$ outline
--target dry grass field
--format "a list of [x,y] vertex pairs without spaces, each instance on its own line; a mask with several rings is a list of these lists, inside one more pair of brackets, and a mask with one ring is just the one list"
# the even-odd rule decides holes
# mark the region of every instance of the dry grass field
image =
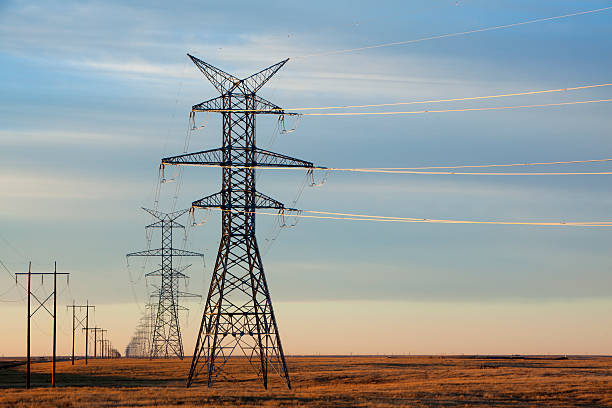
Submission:
[[259,406],[356,407],[419,406],[502,406],[506,407],[541,406],[565,407],[588,406],[612,406],[612,357],[572,357],[568,359],[536,358],[475,358],[433,356],[429,357],[288,357],[294,390],[286,390],[275,376],[267,392],[248,369],[244,360],[234,360],[235,378],[218,382],[210,389],[200,382],[188,389],[183,386],[190,361],[168,360],[151,361],[134,359],[96,360],[85,366],[84,361],[58,363],[57,389],[49,389],[50,363],[33,363],[33,390],[24,389],[24,366],[0,368],[0,407],[118,407]]

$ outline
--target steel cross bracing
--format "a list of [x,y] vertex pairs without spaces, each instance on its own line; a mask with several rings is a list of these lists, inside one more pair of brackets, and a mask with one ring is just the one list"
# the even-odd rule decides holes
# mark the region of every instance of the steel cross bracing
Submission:
[[217,208],[222,210],[222,235],[187,383],[188,387],[200,373],[204,373],[208,386],[212,386],[233,353],[246,357],[267,389],[269,369],[277,372],[290,389],[291,384],[255,233],[255,210],[259,208],[273,208],[282,212],[285,208],[283,204],[255,190],[255,167],[294,167],[313,168],[313,163],[256,148],[255,118],[257,114],[290,115],[277,106],[257,96],[256,92],[288,61],[282,61],[251,76],[241,80],[188,54],[191,59],[221,94],[221,96],[193,106],[192,112],[219,112],[222,116],[223,144],[221,148],[161,159],[163,165],[222,166],[222,187],[220,192],[193,202],[192,208]]
[[179,291],[179,279],[188,277],[182,271],[188,267],[175,268],[173,264],[173,257],[192,256],[203,257],[204,254],[173,248],[173,229],[178,228],[184,229],[183,225],[179,224],[175,220],[186,213],[188,209],[168,213],[142,208],[158,220],[145,228],[161,228],[161,248],[148,250],[127,254],[128,257],[135,256],[152,256],[161,257],[161,268],[147,274],[147,276],[156,276],[161,278],[161,284],[157,293],[158,302],[152,329],[151,341],[149,353],[150,358],[171,357],[175,356],[182,359],[184,355],[178,312],[185,309],[179,306],[179,296],[194,296]]

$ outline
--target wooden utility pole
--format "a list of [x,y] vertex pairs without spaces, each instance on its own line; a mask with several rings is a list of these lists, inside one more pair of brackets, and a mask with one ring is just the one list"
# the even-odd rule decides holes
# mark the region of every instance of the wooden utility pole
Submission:
[[[86,333],[87,333],[93,331],[94,333],[94,358],[97,358],[97,337],[96,335],[99,330],[102,330],[98,327],[88,327],[81,329],[86,331]],[[88,338],[88,335],[86,334],[86,338]]]
[[[92,305],[88,305],[88,300],[86,305],[76,305],[73,299],[73,304],[66,307],[68,308],[72,308],[73,315],[72,318],[72,365],[74,365],[75,357],[75,334],[76,330],[80,327],[84,328],[86,324],[85,320],[89,319],[88,318],[88,314],[87,312],[89,308],[96,308]],[[85,316],[77,317],[76,313],[76,309],[79,309],[79,313],[84,307],[86,310]]]
[[86,319],[85,334],[86,332],[85,341],[85,363],[87,366],[88,362],[88,343],[89,327],[88,323],[89,321],[88,316],[89,316],[88,312],[90,307],[95,309],[95,306],[91,306],[88,304],[88,300],[87,299],[86,306]]
[[57,270],[56,263],[54,260],[54,275],[53,273],[54,281],[54,287],[53,294],[54,292],[53,301],[53,330],[52,365],[52,377],[51,379],[52,383],[52,387],[55,387],[56,358],[56,327],[57,329],[56,321],[57,309],[56,311],[57,301],[57,295],[56,297],[57,289]]
[[105,355],[104,348],[105,345],[104,340],[104,333],[108,331],[109,330],[103,329],[99,329],[99,330],[101,333],[101,358],[103,359]]
[[88,335],[89,331],[88,320],[88,309],[89,311],[88,299],[86,302],[87,307],[86,311],[86,315],[85,340],[85,363],[87,366],[88,362]]
[[30,334],[31,324],[30,320],[31,314],[31,302],[30,298],[31,288],[31,260],[28,266],[28,290],[27,313],[27,357],[26,380],[26,388],[29,389],[30,387],[31,361]]
[[[73,298],[72,313],[72,343],[71,360],[71,364],[74,365],[75,357],[74,359],[75,343],[75,303]],[[67,308],[69,307],[68,305]]]
[[[98,327],[91,327],[86,330],[90,331],[93,331],[94,333],[94,359],[97,358],[97,332],[102,329]],[[85,330],[84,328],[83,330]]]
[[[56,330],[57,282],[57,275],[66,275],[67,279],[67,283],[69,283],[69,273],[58,273],[56,263],[54,262],[54,272],[45,272],[31,273],[31,262],[28,263],[28,273],[15,273],[16,282],[20,275],[28,275],[27,329],[27,352],[26,375],[26,388],[30,389],[31,383],[31,318],[38,310],[42,308],[48,312],[53,319],[53,333],[52,368],[52,375],[51,377],[52,387],[55,387],[56,355]],[[40,275],[44,284],[44,275],[53,275],[54,283],[53,292],[46,298],[42,302],[31,290],[31,275]],[[31,298],[34,298],[38,303],[38,307],[31,313]],[[46,304],[53,296],[53,313],[48,309]]]

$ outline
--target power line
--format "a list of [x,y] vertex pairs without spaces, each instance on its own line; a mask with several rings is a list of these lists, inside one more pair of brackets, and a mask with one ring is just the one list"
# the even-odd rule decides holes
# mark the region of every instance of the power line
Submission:
[[[11,277],[13,279],[15,279],[16,285],[20,286],[23,289],[27,291],[27,288],[20,283],[16,278],[15,274],[10,271],[10,270],[2,260],[0,260],[0,264],[6,271]],[[25,300],[25,299],[19,291],[18,293],[22,302]],[[6,291],[3,295],[7,293]]]
[[439,35],[404,41],[377,44],[368,46],[339,50],[302,55],[293,57],[294,59],[341,54],[365,50],[379,48],[401,45],[405,45],[419,42],[466,35],[502,29],[541,22],[561,19],[576,16],[600,12],[612,9],[612,6],[562,15],[536,19],[509,24],[489,27],[460,32]]
[[[316,214],[331,215],[342,216],[357,217],[377,219],[385,219],[404,220],[420,222],[424,221],[433,222],[447,222],[474,223],[472,222],[481,223],[508,223],[504,221],[461,221],[455,220],[433,219],[403,217],[397,217],[383,216],[348,213],[332,212],[326,211],[304,210],[303,212]],[[545,222],[540,224],[553,225],[565,225],[604,224],[608,224],[612,225],[612,221],[606,221],[602,222],[596,221],[598,222],[567,222],[555,223]]]
[[354,116],[377,115],[387,115],[410,114],[442,113],[455,112],[480,111],[513,109],[546,107],[594,103],[611,102],[612,99],[600,99],[598,100],[590,100],[543,104],[521,105],[493,107],[471,108],[452,109],[434,110],[404,111],[380,112],[349,112],[303,113],[302,116]]
[[333,168],[325,170],[352,172],[371,173],[397,174],[430,175],[466,175],[489,176],[550,176],[573,175],[612,175],[612,171],[604,172],[467,172],[445,171],[424,171],[402,170],[361,169],[336,169]]
[[[471,165],[441,166],[407,167],[373,168],[340,168],[315,166],[311,169],[316,170],[371,173],[404,174],[445,175],[476,175],[495,176],[499,175],[514,176],[536,176],[559,175],[611,175],[612,171],[604,172],[467,172],[445,171],[423,171],[421,170],[436,169],[480,168],[495,167],[531,166],[542,165],[577,164],[589,164],[607,162],[612,161],[612,158],[596,159],[565,161],[521,163],[499,164]],[[232,168],[251,169],[254,167],[244,166],[228,166],[221,164],[207,164],[197,166]],[[281,166],[263,167],[266,169],[283,170],[301,170],[300,168]]]
[[379,107],[405,105],[435,103],[450,102],[460,101],[477,100],[517,96],[522,96],[538,94],[562,92],[586,89],[612,86],[612,83],[602,83],[604,84],[599,84],[562,88],[543,90],[501,94],[472,97],[466,97],[446,99],[402,102],[375,104],[351,105],[316,107],[294,108],[288,108],[287,110],[295,111],[314,110],[345,109],[350,108],[356,108]]
[[596,159],[580,160],[564,161],[542,162],[517,163],[503,164],[495,164],[473,165],[440,166],[409,167],[383,168],[372,168],[370,169],[391,170],[413,170],[436,169],[468,168],[504,167],[525,166],[547,165],[568,164],[590,163],[605,162],[612,161],[612,158],[607,158],[603,159]]
[[0,265],[2,265],[2,266],[11,277],[11,278],[15,279],[15,276],[1,259],[0,261]]
[[[1,298],[6,295],[10,292],[16,287],[14,286],[10,286],[8,289],[1,293],[0,294],[0,298]],[[20,300],[8,300],[0,299],[0,302],[17,302]],[[22,298],[21,300],[23,300]]]
[[[612,101],[612,99],[601,99],[599,100],[574,101],[568,102],[542,104],[522,105],[493,107],[471,108],[435,110],[401,111],[379,112],[349,112],[299,113],[295,116],[348,116],[371,115],[386,115],[409,114],[439,113],[473,111],[496,110],[506,109],[529,108],[581,104],[607,102]],[[358,108],[372,106],[390,106],[397,105],[418,104],[451,101],[455,101],[474,99],[481,99],[506,96],[521,95],[523,94],[516,94],[495,95],[479,97],[450,99],[442,100],[392,103],[388,104],[370,105],[338,106],[334,107],[303,108],[304,110],[311,109],[338,109],[351,107]],[[210,109],[206,112],[227,113],[246,113],[255,112],[255,110],[249,109]],[[258,111],[259,113],[284,114],[284,110],[274,108],[264,112]],[[550,90],[548,91],[536,91],[525,93],[524,94],[550,92],[559,92],[556,90]]]
[[[301,218],[331,219],[336,220],[368,221],[379,222],[421,223],[456,224],[476,224],[499,225],[547,226],[597,227],[612,227],[612,221],[565,222],[544,222],[540,221],[534,222],[506,221],[489,221],[467,220],[433,219],[424,218],[396,217],[370,215],[310,210],[301,210],[294,214],[286,215]],[[252,213],[260,215],[277,216],[280,213],[263,212],[257,211]],[[220,210],[223,211],[238,211],[236,210]]]

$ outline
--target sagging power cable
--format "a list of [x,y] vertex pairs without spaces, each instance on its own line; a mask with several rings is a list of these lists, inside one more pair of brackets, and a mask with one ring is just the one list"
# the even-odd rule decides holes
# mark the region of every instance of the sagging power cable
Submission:
[[458,175],[493,176],[550,176],[573,175],[612,175],[612,171],[604,172],[468,172],[446,171],[423,171],[401,170],[360,169],[335,169],[334,168],[325,170],[368,173],[404,174],[423,175]]
[[462,101],[479,100],[497,98],[542,94],[564,92],[579,90],[612,86],[612,83],[604,83],[600,84],[596,84],[572,87],[551,89],[510,93],[499,94],[471,97],[464,97],[444,99],[437,99],[418,101],[399,102],[375,104],[349,105],[328,106],[320,107],[286,108],[286,111],[326,110],[337,109],[361,108],[395,106],[419,104],[438,103]]
[[608,102],[612,102],[612,99],[600,99],[596,100],[589,100],[542,104],[520,105],[491,107],[471,108],[449,109],[428,110],[408,111],[375,112],[336,112],[314,113],[303,113],[302,116],[361,116],[384,115],[416,114],[439,113],[459,112],[480,111],[502,110],[515,109],[535,108],[546,107],[585,104]]
[[404,45],[426,41],[468,35],[477,33],[509,28],[542,22],[562,19],[577,16],[601,12],[611,10],[612,6],[602,8],[549,17],[529,20],[520,22],[483,28],[460,32],[452,33],[420,38],[411,40],[386,43],[377,44],[361,47],[337,50],[301,55],[292,57],[293,59],[308,58],[312,57],[334,55],[366,50],[393,46]]
[[564,161],[542,162],[515,163],[505,164],[495,164],[473,165],[438,166],[410,167],[404,167],[372,168],[370,169],[385,170],[415,170],[438,169],[446,169],[469,168],[503,167],[526,166],[552,165],[565,164],[583,164],[603,162],[607,162],[612,161],[612,158],[607,158],[603,159],[596,159],[580,160]]
[[[611,158],[595,159],[564,161],[497,164],[471,165],[441,166],[408,167],[372,168],[345,168],[325,167],[317,166],[309,169],[308,173],[312,178],[312,185],[315,186],[321,185],[326,181],[330,171],[345,172],[376,173],[391,174],[456,175],[513,176],[537,176],[560,175],[611,175],[612,171],[592,172],[468,172],[446,171],[425,171],[423,170],[438,169],[483,168],[498,167],[532,166],[570,164],[590,164],[608,162],[612,161],[612,157]],[[229,166],[214,164],[208,165],[197,165],[205,167],[218,167],[248,169],[283,170],[304,170],[300,168],[280,166],[271,167]],[[327,173],[320,184],[315,183],[312,170],[322,170]],[[180,164],[188,166],[196,164]]]
[[[434,219],[424,218],[402,217],[378,216],[372,215],[309,210],[301,210],[291,216],[302,218],[328,219],[337,220],[363,221],[384,222],[415,223],[458,224],[508,225],[535,226],[560,226],[583,227],[612,227],[612,221],[561,222],[551,222],[537,221],[533,222],[511,221],[491,221],[469,220]],[[279,216],[279,213],[261,211],[221,210],[242,213],[246,213],[271,216]],[[282,212],[287,210],[279,210]]]

